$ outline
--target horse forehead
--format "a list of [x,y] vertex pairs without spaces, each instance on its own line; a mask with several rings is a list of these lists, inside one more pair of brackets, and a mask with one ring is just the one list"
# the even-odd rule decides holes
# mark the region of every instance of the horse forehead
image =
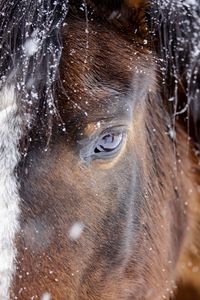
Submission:
[[[67,70],[66,75],[69,81],[72,81],[70,79],[76,76],[77,81],[85,82],[84,78],[91,79],[91,75],[95,76],[96,81],[108,79],[111,72],[117,75],[112,79],[116,79],[121,77],[130,79],[131,73],[128,68],[131,64],[131,44],[126,46],[126,42],[118,35],[113,31],[108,32],[105,27],[98,28],[98,26],[94,24],[87,28],[85,22],[80,22],[72,21],[66,33],[64,31],[64,48],[62,60],[65,68]],[[120,57],[120,61],[116,60],[116,56]],[[129,45],[130,49],[127,50]],[[109,72],[107,71],[109,66]]]
[[85,105],[85,98],[87,97],[87,104],[92,104],[93,102],[103,108],[102,104],[109,105],[119,98],[119,96],[131,91],[137,94],[155,83],[155,68],[152,56],[147,50],[142,50],[137,47],[130,41],[124,37],[118,32],[112,29],[108,30],[105,25],[99,26],[95,23],[87,25],[85,21],[71,20],[67,28],[63,31],[64,45],[60,69],[61,76],[65,90],[70,99],[76,100],[76,103]]
[[[132,66],[148,67],[148,63],[144,64],[147,58],[150,58],[149,52],[145,50],[144,45],[139,45],[137,36],[133,34],[130,40],[130,33],[122,32],[123,31],[108,24],[103,24],[99,25],[97,22],[87,23],[83,20],[73,20],[64,28],[63,33],[64,44],[63,61],[67,64],[75,64],[77,63],[82,69],[84,64],[84,70],[90,70],[90,68],[95,67],[97,71],[103,67],[105,68],[107,63],[109,62],[109,68],[111,64],[119,69],[120,69],[122,75],[126,74],[125,71],[130,76]],[[143,43],[147,43],[146,39]],[[120,60],[116,59],[120,57]]]

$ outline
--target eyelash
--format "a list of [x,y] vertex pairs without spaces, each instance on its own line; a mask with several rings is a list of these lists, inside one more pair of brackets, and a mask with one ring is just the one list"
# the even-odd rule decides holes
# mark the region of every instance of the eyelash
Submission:
[[104,155],[109,155],[115,152],[119,149],[121,144],[123,141],[123,136],[124,136],[123,132],[119,131],[112,131],[103,134],[98,138],[95,149],[94,150],[95,155],[102,155],[104,152]]
[[79,143],[84,145],[80,150],[80,156],[85,160],[83,161],[87,161],[95,159],[111,159],[117,156],[121,149],[126,136],[127,131],[125,127],[121,126],[119,127],[115,127],[109,128],[105,130],[98,136],[94,139],[89,140],[87,141],[81,142]]

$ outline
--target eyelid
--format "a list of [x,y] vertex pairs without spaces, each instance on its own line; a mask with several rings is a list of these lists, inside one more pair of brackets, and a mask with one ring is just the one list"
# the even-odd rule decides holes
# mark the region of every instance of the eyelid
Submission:
[[109,127],[107,123],[106,122],[107,127],[106,125],[104,129],[103,127],[105,126],[101,126],[96,129],[97,130],[93,129],[90,131],[88,130],[86,135],[84,132],[84,134],[80,140],[78,142],[79,145],[84,145],[91,141],[97,141],[99,138],[107,133],[112,130],[115,131],[119,130],[123,130],[124,133],[128,131],[129,130],[129,126],[124,124],[118,125],[120,124],[113,126],[111,123]]
[[105,119],[107,120],[100,120],[96,122],[92,122],[88,124],[84,131],[83,136],[87,138],[94,136],[98,134],[100,135],[101,134],[105,131],[116,127],[117,128],[123,127],[127,129],[129,128],[130,124],[130,120],[128,119],[121,119],[121,121],[120,123],[120,119],[109,119],[111,120]]

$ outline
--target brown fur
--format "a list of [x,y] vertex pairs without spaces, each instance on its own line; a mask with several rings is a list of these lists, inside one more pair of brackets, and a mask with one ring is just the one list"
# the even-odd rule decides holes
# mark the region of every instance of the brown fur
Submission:
[[[18,253],[16,278],[11,292],[12,299],[40,299],[43,293],[50,292],[54,300],[99,300],[149,300],[168,299],[173,292],[178,277],[192,278],[186,271],[182,272],[183,264],[187,264],[190,239],[191,235],[187,228],[196,235],[196,219],[199,219],[198,196],[195,189],[198,174],[192,172],[197,163],[192,152],[192,145],[187,143],[187,136],[181,126],[177,123],[177,143],[173,142],[168,135],[167,125],[170,121],[169,114],[161,99],[160,85],[157,74],[158,65],[152,54],[141,43],[141,32],[133,38],[113,21],[89,22],[89,35],[85,30],[86,23],[73,13],[70,17],[68,27],[63,33],[65,43],[60,69],[61,80],[58,84],[57,96],[60,115],[66,126],[66,133],[62,133],[55,124],[51,141],[47,153],[43,151],[43,144],[35,139],[30,148],[26,160],[20,169],[22,205],[21,230],[16,241]],[[93,134],[106,128],[121,124],[128,126],[127,140],[119,155],[109,160],[82,161],[80,155],[81,144]],[[78,241],[70,241],[68,233],[71,226],[76,221],[82,221],[85,227],[82,235]],[[96,125],[100,120],[101,124],[100,130]],[[38,133],[32,132],[33,138]]]
[[[182,170],[180,173],[180,177],[186,176],[185,184],[187,188],[187,196],[185,204],[185,212],[188,218],[188,224],[186,232],[186,237],[182,249],[182,253],[180,257],[177,269],[177,277],[180,284],[179,293],[182,293],[182,289],[184,291],[185,295],[183,293],[180,299],[200,299],[200,242],[198,238],[200,230],[199,224],[200,216],[200,195],[199,190],[200,178],[198,158],[196,155],[195,147],[187,140],[187,135],[182,132],[180,132],[178,136],[180,140],[177,142],[178,148],[178,158],[179,162],[182,166]],[[185,162],[182,161],[182,157],[186,157]],[[187,290],[191,290],[191,292],[187,294]],[[194,294],[196,296],[191,296]],[[179,294],[178,297],[179,300]]]

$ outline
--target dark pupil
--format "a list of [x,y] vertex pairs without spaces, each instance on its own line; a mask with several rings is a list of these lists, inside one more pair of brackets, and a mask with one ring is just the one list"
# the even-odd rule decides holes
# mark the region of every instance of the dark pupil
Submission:
[[97,145],[95,149],[95,153],[104,152],[110,152],[114,150],[118,147],[121,142],[122,138],[122,133],[111,133],[107,134],[101,138],[99,140]]

